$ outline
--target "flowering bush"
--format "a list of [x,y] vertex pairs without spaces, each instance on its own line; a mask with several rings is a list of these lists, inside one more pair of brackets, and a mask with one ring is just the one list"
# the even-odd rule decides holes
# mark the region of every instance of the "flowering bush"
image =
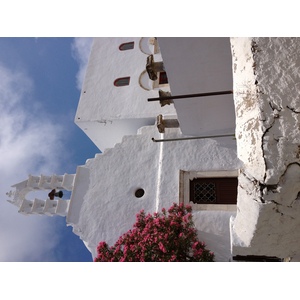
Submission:
[[205,248],[205,243],[198,241],[196,230],[192,221],[191,206],[178,205],[174,203],[167,211],[163,207],[162,213],[146,214],[143,210],[137,214],[136,221],[132,229],[120,237],[113,247],[109,247],[106,242],[100,242],[97,249],[98,254],[94,261],[97,262],[186,262],[210,262],[214,260],[214,254]]

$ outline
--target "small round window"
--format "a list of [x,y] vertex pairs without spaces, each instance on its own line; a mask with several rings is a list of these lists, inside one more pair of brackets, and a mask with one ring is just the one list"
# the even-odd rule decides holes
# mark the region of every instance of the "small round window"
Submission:
[[138,198],[140,198],[144,196],[145,192],[143,189],[140,188],[135,191],[135,196]]

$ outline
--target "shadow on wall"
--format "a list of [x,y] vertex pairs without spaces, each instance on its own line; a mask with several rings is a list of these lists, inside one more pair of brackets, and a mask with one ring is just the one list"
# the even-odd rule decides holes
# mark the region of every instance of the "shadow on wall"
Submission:
[[202,242],[204,242],[206,246],[206,248],[215,254],[215,261],[218,262],[227,262],[231,261],[231,257],[232,257],[230,249],[230,238],[229,234],[227,235],[222,236],[197,230],[198,239]]

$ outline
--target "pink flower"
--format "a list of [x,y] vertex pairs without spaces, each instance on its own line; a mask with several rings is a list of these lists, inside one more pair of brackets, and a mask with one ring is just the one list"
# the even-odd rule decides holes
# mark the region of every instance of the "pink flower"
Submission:
[[196,249],[198,245],[200,245],[199,241],[197,241],[193,243],[192,248],[192,249]]
[[164,253],[166,253],[166,250],[163,244],[161,243],[163,242],[159,242],[159,249]]
[[94,261],[173,261],[213,261],[214,254],[205,249],[205,244],[197,240],[197,234],[192,221],[191,207],[175,203],[169,208],[168,213],[163,207],[162,214],[156,213],[146,215],[142,209],[136,217],[136,222],[133,226],[133,229],[122,235],[118,240],[113,247],[109,247],[105,242],[100,242],[97,248],[98,255]]

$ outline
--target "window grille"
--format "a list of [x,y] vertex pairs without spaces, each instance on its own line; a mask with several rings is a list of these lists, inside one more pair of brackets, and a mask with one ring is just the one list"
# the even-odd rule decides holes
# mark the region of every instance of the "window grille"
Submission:
[[197,182],[194,185],[194,199],[196,203],[216,203],[217,198],[216,195],[216,186],[214,182],[205,182],[201,183]]
[[237,185],[238,183],[237,178],[231,177],[227,177],[229,178],[223,177],[225,178],[196,178],[190,181],[190,201],[196,204],[237,204]]

